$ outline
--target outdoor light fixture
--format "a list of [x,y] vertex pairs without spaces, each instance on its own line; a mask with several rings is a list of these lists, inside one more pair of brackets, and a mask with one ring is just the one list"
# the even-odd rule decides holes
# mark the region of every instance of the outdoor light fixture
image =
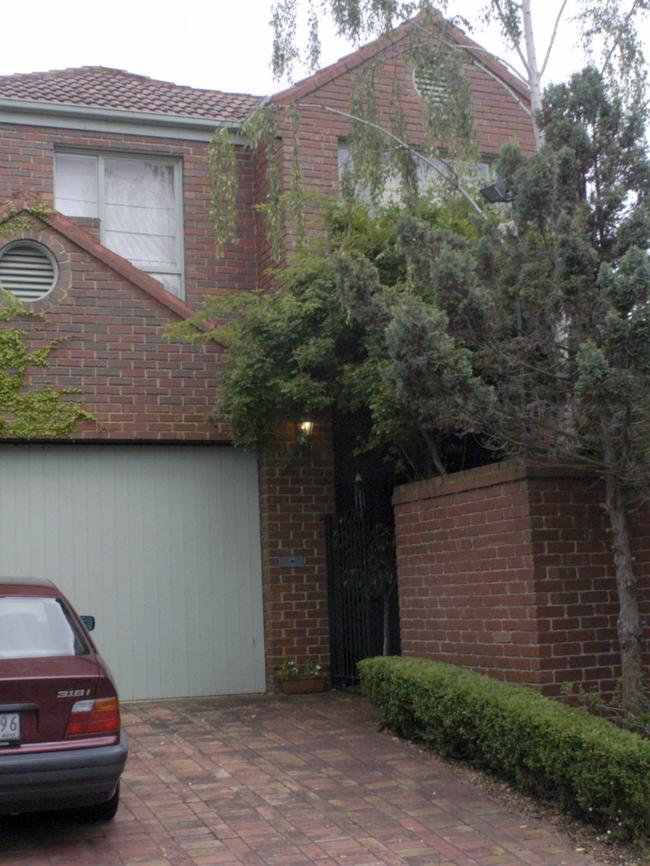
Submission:
[[504,203],[509,202],[512,200],[505,181],[504,179],[498,179],[495,183],[480,189],[480,193],[489,203]]
[[308,445],[312,437],[314,426],[314,421],[305,419],[298,422],[297,426],[298,430],[297,439],[297,444],[304,446]]

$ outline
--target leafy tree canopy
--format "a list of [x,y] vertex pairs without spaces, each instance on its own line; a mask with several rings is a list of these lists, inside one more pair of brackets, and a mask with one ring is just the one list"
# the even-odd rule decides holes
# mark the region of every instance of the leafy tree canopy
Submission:
[[[251,447],[265,443],[279,418],[327,410],[364,410],[370,419],[369,443],[398,448],[415,473],[445,472],[445,441],[472,433],[494,452],[588,467],[604,478],[621,606],[619,637],[622,649],[624,699],[632,702],[640,673],[641,627],[629,529],[629,510],[650,498],[650,167],[645,149],[643,111],[607,88],[603,74],[592,67],[546,92],[539,122],[546,142],[534,156],[526,158],[513,143],[504,149],[497,167],[513,198],[509,213],[479,215],[459,202],[388,211],[375,218],[352,206],[340,208],[330,219],[332,255],[290,268],[278,296],[258,297],[232,334],[221,407],[232,420],[238,443]],[[424,453],[413,445],[426,442]],[[208,318],[220,311],[207,308]]]
[[[419,170],[438,176],[439,185],[451,195],[462,194],[477,213],[482,209],[457,162],[476,162],[480,157],[474,140],[468,69],[478,69],[530,118],[538,149],[544,144],[544,127],[540,120],[543,84],[558,32],[571,25],[583,47],[583,59],[601,72],[609,90],[627,106],[647,110],[646,70],[641,37],[650,0],[557,0],[553,9],[544,7],[543,14],[556,16],[548,44],[539,45],[531,0],[486,0],[472,21],[452,13],[459,9],[466,15],[466,5],[449,0],[354,0],[275,0],[272,19],[274,31],[273,67],[277,76],[290,75],[297,66],[315,71],[320,60],[320,27],[328,19],[340,34],[357,44],[391,31],[406,19],[411,19],[396,48],[378,54],[355,71],[352,97],[348,106],[321,105],[317,94],[288,105],[267,103],[255,110],[239,131],[251,148],[266,148],[266,200],[259,206],[265,215],[273,252],[280,258],[287,219],[299,244],[303,239],[305,205],[314,203],[302,181],[299,139],[302,111],[315,109],[344,118],[350,123],[348,181],[343,192],[370,194],[376,204],[386,186],[399,178],[404,204],[417,208]],[[212,140],[210,163],[214,186],[213,214],[218,252],[235,240],[236,207],[235,146],[225,127]],[[380,122],[375,89],[385,66],[403,59],[432,86],[421,89],[424,138],[416,147],[408,140],[402,76],[390,73],[390,123]],[[487,51],[458,41],[450,28],[455,22],[470,32],[479,22],[496,22],[505,43],[518,59],[514,63],[498,58],[521,85],[496,73]],[[294,169],[289,189],[284,187],[273,146],[282,138],[292,141]],[[307,40],[301,43],[302,24],[307,24]]]
[[[329,253],[298,256],[294,265],[279,273],[279,291],[231,298],[209,297],[204,308],[191,319],[172,329],[175,336],[196,338],[198,324],[220,321],[215,331],[200,332],[203,339],[214,336],[228,347],[219,410],[231,420],[235,444],[255,450],[268,446],[280,421],[329,412],[356,418],[358,449],[378,449],[417,477],[444,469],[436,463],[442,432],[457,433],[456,414],[422,425],[423,411],[403,399],[403,385],[397,381],[388,345],[392,337],[387,325],[408,315],[415,298],[428,299],[428,289],[415,281],[407,255],[410,242],[408,231],[412,225],[396,205],[371,214],[366,205],[348,204],[332,208],[328,215]],[[419,225],[436,234],[443,256],[438,267],[451,270],[477,232],[463,200],[422,205],[418,212]],[[453,322],[468,325],[476,300],[463,298]],[[458,377],[468,373],[463,349],[458,349]],[[449,297],[461,287],[450,280],[446,290]],[[438,326],[442,335],[447,327],[443,316]]]
[[[597,67],[624,99],[643,102],[646,81],[641,36],[645,13],[650,9],[650,0],[565,0],[544,8],[544,16],[556,15],[552,33],[541,54],[536,32],[532,0],[485,0],[472,20],[466,4],[444,0],[312,0],[307,4],[292,0],[275,0],[272,19],[274,31],[273,69],[277,77],[292,73],[297,64],[315,71],[320,61],[320,29],[324,20],[331,21],[339,34],[357,44],[388,32],[407,19],[414,19],[408,38],[409,53],[417,68],[427,67],[442,74],[446,87],[426,100],[425,110],[434,126],[445,125],[447,134],[455,129],[455,122],[450,122],[464,102],[462,91],[458,86],[468,65],[477,66],[494,78],[494,74],[485,63],[486,55],[481,50],[458,44],[449,34],[449,24],[457,24],[471,32],[474,24],[495,22],[499,27],[504,44],[519,58],[514,65],[500,58],[517,78],[525,82],[530,93],[530,112],[539,146],[543,143],[543,133],[536,116],[541,107],[543,80],[559,30],[569,23],[575,30],[584,50],[583,60]],[[499,83],[525,112],[529,109],[506,82]],[[301,24],[307,24],[307,37],[302,45],[298,36]]]

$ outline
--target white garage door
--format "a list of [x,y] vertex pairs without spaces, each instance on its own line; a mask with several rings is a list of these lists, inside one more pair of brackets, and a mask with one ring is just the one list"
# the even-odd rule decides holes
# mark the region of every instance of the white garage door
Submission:
[[47,577],[60,584],[79,612],[96,615],[95,640],[116,677],[122,698],[148,698],[260,692],[265,690],[257,460],[230,448],[191,446],[107,446],[81,445],[0,446],[0,574]]

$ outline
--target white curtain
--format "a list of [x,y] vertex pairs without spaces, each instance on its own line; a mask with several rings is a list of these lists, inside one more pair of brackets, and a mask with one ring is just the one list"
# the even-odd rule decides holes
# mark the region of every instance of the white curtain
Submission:
[[[174,164],[135,158],[117,158],[76,154],[57,154],[55,170],[55,207],[63,213],[75,217],[101,217],[104,243],[107,247],[156,277],[173,294],[182,295],[181,272],[178,250],[178,216],[175,183]],[[103,176],[103,200],[100,214],[98,189]]]
[[108,247],[145,270],[160,268],[178,269],[177,218],[174,183],[174,169],[172,165],[131,159],[104,159],[104,238]]

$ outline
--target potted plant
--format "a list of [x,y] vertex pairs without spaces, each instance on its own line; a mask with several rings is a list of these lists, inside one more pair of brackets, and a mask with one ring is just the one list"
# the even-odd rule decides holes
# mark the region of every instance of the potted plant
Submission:
[[285,659],[276,669],[275,673],[281,689],[284,694],[304,694],[322,692],[329,688],[329,675],[322,665],[314,659],[309,659],[299,662],[294,659]]

